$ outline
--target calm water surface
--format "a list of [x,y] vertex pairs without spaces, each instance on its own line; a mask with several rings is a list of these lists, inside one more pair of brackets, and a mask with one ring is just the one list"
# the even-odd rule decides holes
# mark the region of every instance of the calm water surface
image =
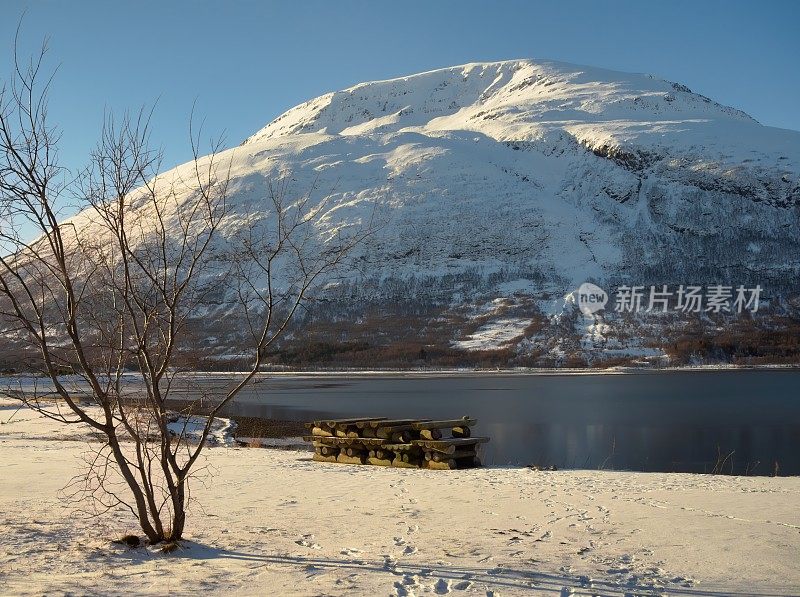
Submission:
[[232,405],[229,413],[305,421],[320,417],[384,416],[394,418],[455,418],[466,414],[479,418],[476,434],[492,437],[484,451],[485,464],[525,464],[577,468],[653,471],[710,472],[722,454],[725,472],[760,474],[772,474],[777,463],[781,475],[800,475],[800,371],[721,371],[717,372],[655,372],[618,375],[464,375],[412,377],[366,377],[262,378]]

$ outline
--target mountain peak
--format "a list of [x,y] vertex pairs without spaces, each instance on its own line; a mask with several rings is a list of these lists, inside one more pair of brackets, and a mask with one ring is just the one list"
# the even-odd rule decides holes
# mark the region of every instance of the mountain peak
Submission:
[[665,123],[699,119],[755,121],[743,112],[719,104],[694,93],[686,86],[641,74],[633,74],[546,60],[519,60],[465,64],[392,79],[362,83],[340,91],[325,94],[288,110],[247,140],[246,144],[295,134],[316,133],[331,135],[355,135],[417,130],[437,131],[450,130],[469,130],[483,133],[501,141],[528,141],[542,138],[551,130],[563,127],[564,123],[594,123],[616,121],[654,121]]

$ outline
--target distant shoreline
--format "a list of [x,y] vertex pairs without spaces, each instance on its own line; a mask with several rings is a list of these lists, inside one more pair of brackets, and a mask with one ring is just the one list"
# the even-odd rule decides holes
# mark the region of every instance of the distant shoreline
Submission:
[[[264,371],[259,373],[258,377],[312,378],[329,377],[401,378],[448,377],[559,376],[627,375],[696,372],[780,371],[800,371],[800,364],[784,365],[732,366],[723,365],[687,366],[656,368],[614,367],[604,369],[582,368],[528,368],[506,369],[372,369],[366,370],[354,369]],[[245,372],[187,372],[187,374],[210,376],[231,376],[244,375]]]
[[[498,369],[338,369],[260,371],[256,378],[279,377],[277,378],[340,378],[344,377],[357,378],[398,378],[477,377],[548,376],[593,376],[616,375],[646,375],[670,373],[693,373],[766,371],[785,372],[800,371],[800,364],[777,364],[773,365],[709,365],[650,368],[627,367],[623,366],[603,369],[585,368],[520,368]],[[247,375],[246,371],[200,371],[186,370],[178,375],[191,375],[199,377],[222,377]],[[0,374],[0,380],[31,376],[47,378],[38,372],[21,372]],[[137,372],[126,372],[125,376],[137,376]]]

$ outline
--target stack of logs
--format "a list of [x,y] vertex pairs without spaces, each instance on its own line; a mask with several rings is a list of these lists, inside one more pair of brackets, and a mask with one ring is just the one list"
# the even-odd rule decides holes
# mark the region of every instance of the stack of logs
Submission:
[[478,445],[487,442],[489,438],[471,436],[471,428],[477,421],[466,416],[459,419],[438,421],[406,419],[368,418],[328,420],[318,420],[306,425],[312,434],[303,438],[312,443],[314,450],[314,460],[325,462],[446,470],[469,468],[482,466],[477,454]]

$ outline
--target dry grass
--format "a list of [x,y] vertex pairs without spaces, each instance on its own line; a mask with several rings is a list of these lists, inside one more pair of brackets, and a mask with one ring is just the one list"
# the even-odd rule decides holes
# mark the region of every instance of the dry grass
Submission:
[[113,542],[120,544],[125,545],[130,548],[135,548],[139,547],[142,543],[140,537],[132,534],[128,534]]
[[177,551],[181,547],[179,543],[175,541],[170,541],[164,543],[159,550],[163,553],[171,553]]

